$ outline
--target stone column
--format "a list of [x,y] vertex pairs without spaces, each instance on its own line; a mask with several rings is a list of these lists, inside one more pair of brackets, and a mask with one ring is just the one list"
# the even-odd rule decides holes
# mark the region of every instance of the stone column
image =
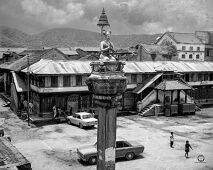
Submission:
[[126,78],[124,75],[123,69],[124,63],[120,61],[109,61],[103,62],[97,61],[91,63],[92,69],[92,73],[88,78],[86,82],[88,86],[89,91],[93,94],[93,98],[94,102],[98,108],[98,121],[97,144],[97,149],[98,153],[97,162],[97,170],[115,170],[115,155],[116,133],[116,119],[117,115],[116,110],[117,105],[120,99],[122,99],[122,95],[126,89]]
[[103,107],[99,107],[98,122],[98,133],[97,140],[98,140],[97,144],[98,158],[97,169],[100,170],[114,170],[115,168],[115,153],[116,129],[116,108],[114,107],[110,107],[110,104],[109,106]]

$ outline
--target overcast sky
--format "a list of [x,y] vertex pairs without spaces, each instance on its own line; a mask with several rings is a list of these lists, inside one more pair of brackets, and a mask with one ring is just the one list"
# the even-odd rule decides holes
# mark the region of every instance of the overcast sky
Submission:
[[0,25],[7,26],[21,30],[27,33],[37,33],[51,28],[70,27],[98,32],[99,30],[97,23],[103,7],[104,7],[110,24],[112,33],[115,34],[127,34],[162,33],[166,31],[187,32],[193,32],[196,30],[213,30],[213,0],[0,0]]

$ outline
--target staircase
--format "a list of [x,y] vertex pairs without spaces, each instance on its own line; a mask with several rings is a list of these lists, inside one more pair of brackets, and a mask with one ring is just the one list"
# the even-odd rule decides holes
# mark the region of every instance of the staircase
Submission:
[[155,108],[156,104],[151,104],[147,106],[139,113],[138,114],[142,116],[154,116],[155,114]]

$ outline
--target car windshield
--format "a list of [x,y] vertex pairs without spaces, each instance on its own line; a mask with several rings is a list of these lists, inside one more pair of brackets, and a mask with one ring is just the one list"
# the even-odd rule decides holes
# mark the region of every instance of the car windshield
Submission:
[[88,114],[89,115],[83,115],[82,117],[83,119],[87,119],[92,118],[92,115]]

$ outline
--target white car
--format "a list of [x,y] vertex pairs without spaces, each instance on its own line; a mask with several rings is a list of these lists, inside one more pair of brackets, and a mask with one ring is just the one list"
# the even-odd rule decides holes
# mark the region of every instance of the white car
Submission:
[[91,113],[83,112],[79,112],[72,115],[73,116],[69,116],[67,117],[68,123],[69,124],[74,124],[80,127],[81,128],[87,127],[89,127],[87,126],[92,127],[97,124],[98,120],[96,118],[95,119]]

